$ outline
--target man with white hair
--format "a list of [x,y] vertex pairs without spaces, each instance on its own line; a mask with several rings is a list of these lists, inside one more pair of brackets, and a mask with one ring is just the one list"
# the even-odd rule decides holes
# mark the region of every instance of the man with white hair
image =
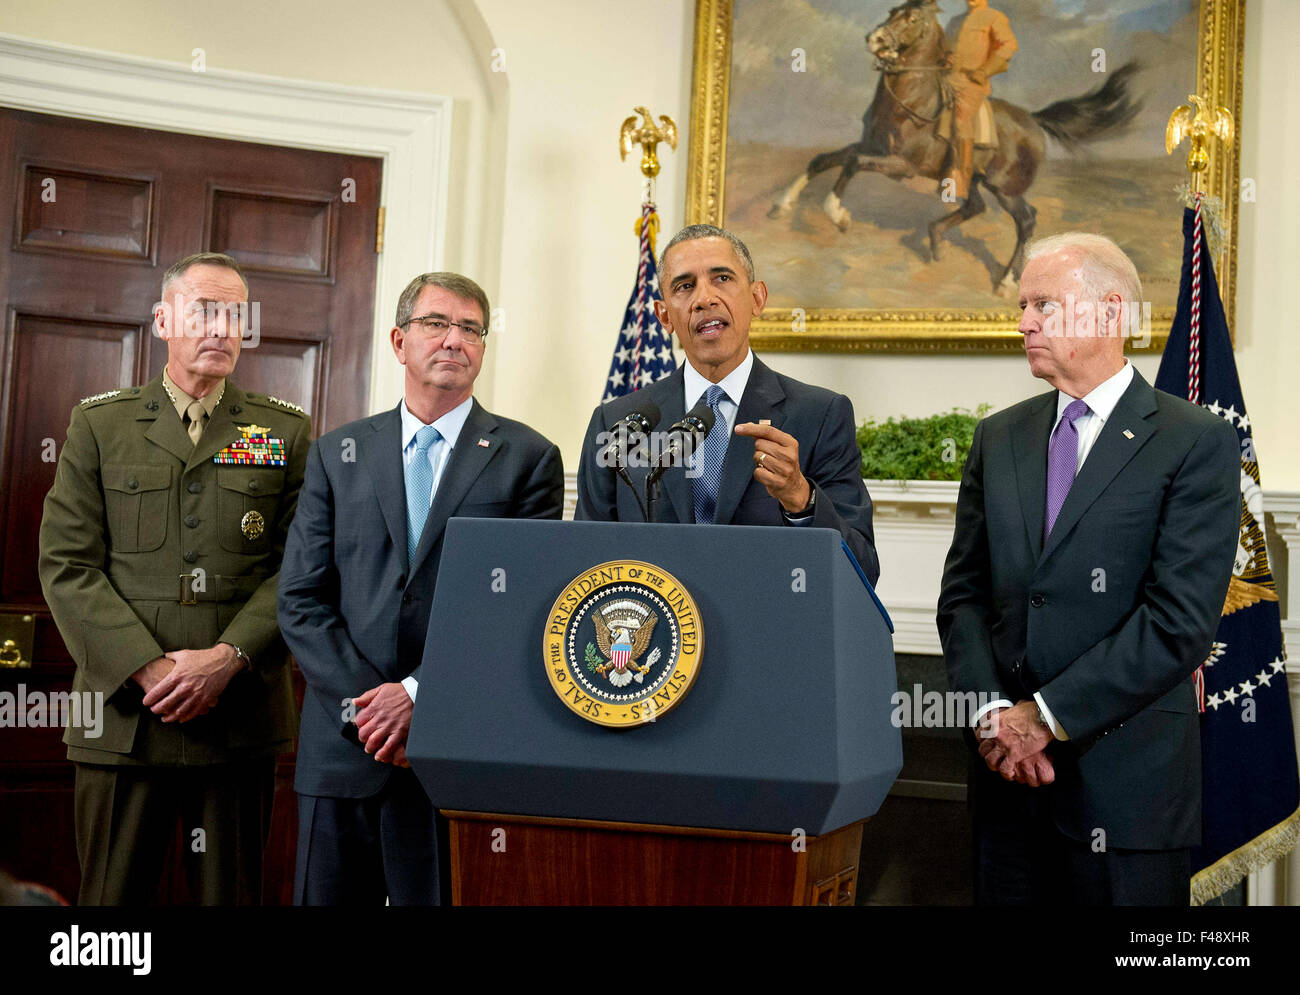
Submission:
[[981,904],[1188,905],[1190,894],[1190,849],[1200,841],[1199,717],[1192,675],[1211,647],[1232,570],[1239,520],[1237,436],[1228,424],[1198,407],[1152,388],[1124,357],[1125,316],[1142,294],[1136,269],[1120,248],[1102,236],[1068,232],[1031,245],[1020,287],[1021,331],[1031,373],[1055,388],[987,418],[978,425],[962,479],[954,538],[946,563],[937,619],[953,690],[990,693],[992,701],[974,720],[970,794],[975,836],[975,898]]

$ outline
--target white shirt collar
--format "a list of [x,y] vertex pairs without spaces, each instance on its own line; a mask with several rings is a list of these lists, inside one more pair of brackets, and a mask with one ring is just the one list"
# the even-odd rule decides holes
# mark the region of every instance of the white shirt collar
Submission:
[[[723,388],[731,402],[738,406],[748,381],[754,362],[753,350],[748,350],[745,358],[739,366],[725,377],[718,385]],[[688,360],[685,365],[684,380],[684,392],[685,410],[690,411],[701,399],[712,382],[708,380],[694,368]]]
[[[1134,366],[1126,359],[1124,365],[1119,371],[1097,386],[1081,399],[1088,405],[1091,413],[1099,417],[1102,422],[1107,421],[1120,399],[1131,383],[1134,375]],[[1063,392],[1058,391],[1058,406],[1057,413],[1059,422],[1065,410],[1075,399]]]
[[[472,396],[436,420],[432,423],[453,450],[472,408],[473,400]],[[403,453],[411,445],[416,434],[425,424],[411,412],[404,398],[400,406],[402,425],[402,447]]]

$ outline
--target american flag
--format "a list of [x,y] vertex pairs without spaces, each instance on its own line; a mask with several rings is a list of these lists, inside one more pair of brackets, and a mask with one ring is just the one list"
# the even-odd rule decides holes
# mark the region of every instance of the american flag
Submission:
[[1224,894],[1248,874],[1292,850],[1300,838],[1300,787],[1280,617],[1280,603],[1268,556],[1258,460],[1225,315],[1202,222],[1202,203],[1198,194],[1195,208],[1184,210],[1184,252],[1178,306],[1154,386],[1199,404],[1237,429],[1241,451],[1242,510],[1237,564],[1210,654],[1198,674],[1198,696],[1201,700],[1202,802],[1202,844],[1193,850],[1192,902],[1200,904]]
[[676,365],[670,337],[663,329],[654,313],[653,302],[661,299],[654,252],[654,231],[659,223],[654,204],[648,201],[643,203],[641,217],[637,225],[640,243],[639,259],[636,282],[628,302],[605,388],[602,402],[630,393],[675,371]]

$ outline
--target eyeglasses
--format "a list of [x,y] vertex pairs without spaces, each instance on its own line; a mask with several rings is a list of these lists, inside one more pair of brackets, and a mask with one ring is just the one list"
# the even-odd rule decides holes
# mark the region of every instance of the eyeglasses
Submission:
[[486,338],[488,331],[475,324],[451,321],[440,315],[426,315],[408,319],[407,324],[417,324],[421,326],[435,339],[440,339],[446,336],[452,327],[460,328],[462,338],[468,342],[476,344],[480,343]]

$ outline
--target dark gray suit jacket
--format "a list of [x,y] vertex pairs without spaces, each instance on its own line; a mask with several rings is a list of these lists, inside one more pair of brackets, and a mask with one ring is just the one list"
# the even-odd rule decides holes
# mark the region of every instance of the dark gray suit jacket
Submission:
[[[777,374],[756,357],[738,409],[736,424],[770,419],[773,426],[797,438],[802,472],[816,491],[812,526],[839,531],[873,585],[881,572],[874,544],[871,502],[860,473],[861,457],[856,441],[851,402],[845,396]],[[597,438],[646,399],[657,405],[661,414],[659,429],[666,429],[684,416],[684,368],[636,392],[607,402],[595,409],[584,440],[578,475],[577,520],[640,522],[641,514],[631,491],[617,480],[613,469],[596,465]],[[717,524],[786,525],[779,503],[753,477],[754,438],[732,435],[728,443],[716,511]],[[692,488],[681,467],[665,472],[658,521],[692,523],[694,517]],[[628,471],[640,493],[649,469],[633,467]]]
[[1154,389],[1137,373],[1093,444],[1045,545],[1043,539],[1048,438],[1056,420],[1057,391],[1048,392],[991,416],[979,424],[963,474],[953,543],[948,554],[938,608],[938,625],[952,688],[964,692],[986,692],[1015,701],[1040,693],[1071,739],[1048,745],[1057,778],[1051,787],[1031,788],[1002,781],[980,761],[972,765],[972,801],[976,814],[1014,792],[1037,791],[1049,798],[1055,825],[1067,836],[1092,844],[1096,828],[1104,830],[1107,847],[1172,850],[1200,841],[1199,721],[1191,675],[1208,655],[1224,602],[1236,548],[1240,513],[1238,437],[1230,425],[1199,407]]
[[285,550],[279,581],[278,614],[283,635],[307,681],[294,784],[300,794],[363,799],[380,791],[395,767],[377,761],[343,736],[343,701],[385,682],[397,682],[416,671],[421,661],[447,520],[453,516],[560,519],[563,505],[563,468],[558,448],[525,424],[493,415],[475,401],[441,479],[413,562],[408,564],[406,497],[399,408],[345,425],[319,439],[310,449],[305,478]]

